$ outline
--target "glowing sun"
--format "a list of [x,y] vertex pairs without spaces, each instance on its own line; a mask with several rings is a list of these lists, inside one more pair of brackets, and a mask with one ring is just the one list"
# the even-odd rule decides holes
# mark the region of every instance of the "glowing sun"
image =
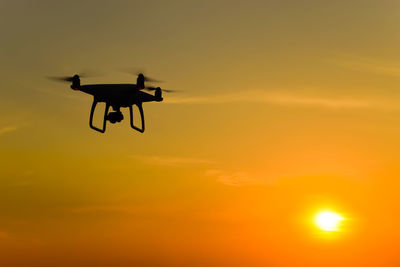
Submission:
[[329,211],[323,211],[316,214],[316,215],[314,219],[315,224],[322,230],[327,231],[338,231],[341,224],[341,223],[344,219],[342,216],[337,213]]

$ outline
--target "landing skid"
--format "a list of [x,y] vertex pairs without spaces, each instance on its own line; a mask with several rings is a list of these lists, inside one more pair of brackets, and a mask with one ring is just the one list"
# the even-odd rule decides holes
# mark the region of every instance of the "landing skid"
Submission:
[[129,106],[130,116],[130,124],[132,128],[142,133],[144,132],[145,128],[145,124],[144,117],[143,108],[141,104],[140,104],[138,105],[137,105],[140,112],[141,120],[141,124],[142,124],[141,128],[139,128],[134,125],[133,112],[133,107],[131,106]]
[[[106,106],[103,119],[103,125],[102,129],[98,128],[97,127],[93,125],[93,118],[94,114],[98,101],[93,101],[90,114],[89,126],[94,130],[99,131],[97,132],[104,133],[106,130],[106,123],[107,123],[110,105],[106,103]],[[135,130],[141,133],[143,133],[145,129],[144,114],[142,104],[137,104],[140,113],[141,121],[141,128],[135,126],[134,123],[133,114],[133,110],[132,106],[129,106],[130,118],[130,126]]]

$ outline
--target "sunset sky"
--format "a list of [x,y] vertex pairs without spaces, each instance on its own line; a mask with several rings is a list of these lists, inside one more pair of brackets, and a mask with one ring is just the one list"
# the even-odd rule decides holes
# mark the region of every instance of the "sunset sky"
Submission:
[[[238,267],[243,266],[380,266],[389,267],[400,266],[400,204],[400,0],[354,0],[174,1],[98,1],[0,0],[0,266],[66,267],[186,266]],[[80,80],[82,84],[101,83],[136,83],[136,76],[120,72],[120,68],[137,68],[165,82],[160,86],[183,91],[164,95],[162,103],[144,103],[146,132],[141,134],[130,129],[127,110],[123,110],[126,119],[121,124],[109,125],[105,134],[92,131],[88,125],[92,96],[70,89],[70,85],[47,80],[47,76],[70,75],[88,70],[104,75]],[[341,220],[339,226],[327,231],[316,226],[317,214],[326,211],[334,212]]]

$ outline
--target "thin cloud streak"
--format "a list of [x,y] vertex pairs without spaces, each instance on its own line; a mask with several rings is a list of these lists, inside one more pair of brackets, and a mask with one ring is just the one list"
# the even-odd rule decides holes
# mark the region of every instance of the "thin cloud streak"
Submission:
[[104,213],[108,212],[127,213],[133,213],[137,211],[137,207],[136,206],[124,205],[95,205],[91,206],[86,206],[78,207],[71,209],[72,212],[77,213]]
[[205,176],[210,177],[215,177],[217,182],[227,185],[236,187],[248,185],[261,185],[266,184],[265,181],[251,177],[245,172],[229,172],[221,170],[210,169],[205,172]]
[[181,213],[181,210],[174,206],[167,203],[160,203],[156,205],[138,204],[134,205],[130,204],[119,204],[117,203],[111,204],[103,203],[105,204],[91,205],[87,205],[68,208],[67,211],[77,214],[108,214],[112,213],[117,214],[137,215],[142,218],[145,216],[151,216],[151,214],[155,212],[159,214],[163,214],[167,216],[174,212],[178,212]]
[[194,158],[174,157],[149,156],[141,156],[135,155],[131,157],[133,157],[142,161],[147,164],[151,165],[166,166],[177,166],[190,165],[207,164],[211,164],[214,162],[207,160]]
[[338,66],[348,69],[356,71],[360,71],[367,72],[375,74],[392,76],[396,77],[400,77],[400,66],[391,66],[387,64],[389,63],[380,63],[375,62],[370,59],[360,58],[353,58],[355,59],[336,60],[334,59],[329,61],[332,63]]
[[11,126],[7,126],[0,128],[0,136],[10,132],[16,131],[18,128],[19,127],[13,125]]
[[260,90],[258,91],[247,91],[223,95],[219,95],[206,97],[202,96],[194,97],[173,97],[169,98],[164,102],[171,104],[213,104],[236,103],[254,103],[269,104],[295,106],[310,106],[335,109],[337,108],[358,109],[363,109],[384,107],[386,106],[381,103],[368,100],[359,100],[353,99],[333,98],[311,97],[272,93]]

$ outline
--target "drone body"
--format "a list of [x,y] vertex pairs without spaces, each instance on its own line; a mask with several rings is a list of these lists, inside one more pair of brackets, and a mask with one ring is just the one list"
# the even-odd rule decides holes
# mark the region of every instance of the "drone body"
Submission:
[[[90,113],[89,127],[97,131],[103,133],[106,131],[106,124],[108,120],[112,123],[120,122],[124,119],[122,112],[120,111],[120,107],[129,108],[130,116],[130,124],[132,128],[142,133],[143,133],[145,129],[144,116],[142,104],[145,102],[160,102],[163,100],[162,95],[162,89],[159,87],[145,87],[144,82],[153,80],[146,78],[143,74],[139,74],[137,80],[137,84],[95,84],[81,85],[79,75],[75,75],[71,77],[54,78],[63,81],[72,82],[71,89],[84,92],[93,96],[93,101]],[[104,114],[102,129],[93,125],[93,118],[97,103],[104,102],[106,106]],[[137,105],[140,113],[141,121],[141,126],[140,128],[134,125],[133,116],[133,105]],[[141,90],[148,90],[155,91],[154,95],[147,93]],[[112,107],[113,112],[109,112],[110,107]],[[168,89],[164,91],[170,92]]]

